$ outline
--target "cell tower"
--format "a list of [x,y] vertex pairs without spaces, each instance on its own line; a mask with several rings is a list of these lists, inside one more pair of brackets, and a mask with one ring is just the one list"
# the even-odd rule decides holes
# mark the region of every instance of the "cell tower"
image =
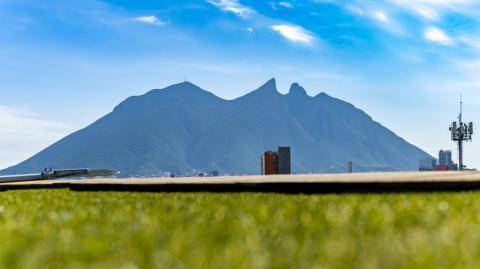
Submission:
[[465,167],[463,163],[463,141],[471,141],[473,132],[473,122],[469,122],[468,125],[462,121],[462,110],[463,102],[461,97],[460,104],[460,112],[458,118],[458,123],[454,121],[449,129],[451,132],[451,139],[457,142],[458,146],[458,152],[459,170],[464,170]]

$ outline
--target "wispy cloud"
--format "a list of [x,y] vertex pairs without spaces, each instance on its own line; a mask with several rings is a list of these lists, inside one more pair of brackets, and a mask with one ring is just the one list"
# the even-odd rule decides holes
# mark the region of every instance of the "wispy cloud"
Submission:
[[149,16],[143,16],[132,18],[135,21],[148,24],[155,25],[163,25],[167,24],[167,22],[159,20],[156,16],[151,15]]
[[69,125],[59,122],[41,119],[38,116],[26,109],[8,107],[6,106],[0,106],[0,127],[2,130],[2,134],[0,137],[0,144],[2,147],[0,150],[0,169],[9,165],[13,165],[24,160],[42,149],[48,145],[58,140],[72,131]]
[[285,8],[291,9],[295,7],[294,6],[293,3],[286,1],[280,1],[278,2],[274,1],[270,3],[272,4],[271,5],[272,9]]
[[348,5],[344,7],[346,8],[345,9],[349,12],[358,16],[363,16],[365,15],[365,11],[361,8],[358,6],[352,5]]
[[451,45],[454,43],[451,37],[448,36],[442,29],[435,27],[429,27],[425,30],[424,34],[424,38],[429,41],[443,45]]
[[355,3],[344,5],[338,2],[337,4],[341,6],[349,13],[360,18],[366,19],[370,21],[377,27],[392,34],[399,36],[404,36],[408,35],[408,31],[407,31],[405,26],[399,18],[395,16],[395,12],[393,11],[385,5],[379,4],[374,5],[369,1],[351,1]]
[[382,10],[377,10],[370,13],[369,14],[372,19],[376,22],[376,25],[384,30],[389,32],[393,34],[403,36],[407,34],[407,32],[404,25],[396,19],[391,17],[391,16],[384,11]]
[[243,18],[247,18],[253,14],[255,13],[254,10],[248,7],[243,5],[237,0],[207,0],[207,2],[222,10],[226,12],[231,12],[238,16]]
[[468,36],[464,35],[464,36],[459,37],[459,39],[462,43],[479,52],[480,52],[480,38],[478,38],[478,35],[472,36],[473,35]]
[[462,13],[469,13],[473,10],[471,7],[478,5],[478,0],[390,0],[390,2],[407,10],[409,10],[418,15],[426,19],[433,20],[439,19],[444,12],[454,11]]
[[272,28],[272,29],[280,34],[289,41],[297,43],[310,44],[314,41],[314,37],[308,31],[303,28],[299,26],[285,25],[274,25],[270,27]]
[[424,18],[431,20],[436,20],[439,16],[438,12],[434,9],[429,7],[421,6],[417,7],[413,7],[414,11],[416,12]]
[[444,7],[455,8],[455,6],[459,6],[472,5],[478,3],[478,1],[476,0],[389,0],[392,2],[396,3],[400,5],[413,5],[411,6],[419,5],[437,7]]

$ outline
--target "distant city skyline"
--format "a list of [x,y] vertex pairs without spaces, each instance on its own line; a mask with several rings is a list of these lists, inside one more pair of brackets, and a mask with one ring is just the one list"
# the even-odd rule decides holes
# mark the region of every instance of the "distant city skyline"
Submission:
[[[127,97],[187,80],[225,99],[237,98],[251,91],[272,77],[276,77],[280,92],[287,93],[290,83],[299,82],[311,96],[323,92],[353,104],[409,142],[436,156],[440,149],[451,150],[456,161],[456,145],[450,140],[449,125],[458,115],[460,93],[464,100],[464,120],[479,123],[480,103],[480,21],[480,3],[472,0],[421,0],[347,1],[333,0],[277,1],[233,0],[122,1],[24,1],[0,0],[0,129],[0,169],[24,160],[70,133],[86,126],[106,114]],[[465,165],[480,168],[480,157],[474,153],[480,149],[475,132],[473,142],[465,144]]]

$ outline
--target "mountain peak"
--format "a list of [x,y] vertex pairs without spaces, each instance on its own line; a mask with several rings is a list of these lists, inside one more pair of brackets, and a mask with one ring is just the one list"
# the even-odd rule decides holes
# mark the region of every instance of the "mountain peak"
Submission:
[[166,92],[174,94],[201,93],[207,93],[211,94],[210,92],[206,91],[200,87],[188,81],[184,81],[179,83],[174,84],[162,89],[154,89],[147,93],[148,94],[162,94]]
[[184,81],[176,84],[181,85],[194,85],[194,86],[196,85],[192,83],[192,82],[184,80]]
[[291,95],[297,95],[306,96],[307,94],[306,90],[301,86],[297,83],[293,83],[291,86],[288,94]]
[[320,92],[320,93],[315,96],[317,97],[329,97],[329,95],[324,92]]
[[200,87],[188,81],[185,81],[175,84],[172,85],[166,88],[176,88],[193,89],[201,89]]
[[259,88],[258,87],[257,91],[273,91],[277,92],[276,82],[275,78],[272,78],[265,83]]

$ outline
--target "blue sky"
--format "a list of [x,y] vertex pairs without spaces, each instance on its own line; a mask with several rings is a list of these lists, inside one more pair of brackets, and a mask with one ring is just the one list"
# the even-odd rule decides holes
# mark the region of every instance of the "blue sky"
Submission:
[[[465,119],[478,122],[480,110],[480,2],[471,0],[388,0],[384,1],[298,0],[220,0],[132,1],[68,0],[30,1],[0,0],[0,129],[0,168],[12,165],[30,156],[71,132],[86,126],[112,110],[114,106],[129,96],[142,94],[153,88],[161,88],[186,79],[226,99],[236,98],[256,88],[272,77],[276,78],[280,93],[286,93],[291,82],[300,82],[311,96],[323,91],[352,103],[410,142],[435,155],[439,149],[455,149],[455,145],[449,141],[448,125],[458,114],[458,98],[463,93],[465,106]],[[480,168],[480,157],[475,154],[480,148],[475,140],[466,146],[466,164]]]

